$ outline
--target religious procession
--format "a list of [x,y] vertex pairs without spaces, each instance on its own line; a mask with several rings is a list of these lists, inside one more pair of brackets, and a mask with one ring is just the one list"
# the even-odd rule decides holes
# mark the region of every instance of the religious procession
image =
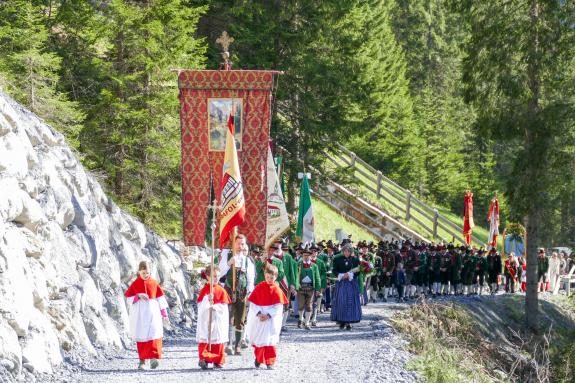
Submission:
[[575,53],[575,2],[561,1],[299,1],[42,1],[0,0],[0,245],[0,383],[179,382],[185,381],[296,382],[488,382],[575,383],[575,176],[575,71],[571,70]]

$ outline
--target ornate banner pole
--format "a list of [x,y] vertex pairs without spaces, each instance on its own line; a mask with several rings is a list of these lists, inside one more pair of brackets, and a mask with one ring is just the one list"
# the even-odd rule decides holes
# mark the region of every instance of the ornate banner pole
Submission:
[[[213,203],[207,207],[212,209],[211,239],[211,247],[210,274],[209,278],[210,288],[210,305],[213,306],[214,302],[213,300],[214,266],[215,240],[216,218],[216,214],[219,207],[217,204],[217,201],[214,197]],[[208,351],[211,347],[212,329],[212,322],[213,308],[214,307],[210,307],[209,311],[208,320]]]

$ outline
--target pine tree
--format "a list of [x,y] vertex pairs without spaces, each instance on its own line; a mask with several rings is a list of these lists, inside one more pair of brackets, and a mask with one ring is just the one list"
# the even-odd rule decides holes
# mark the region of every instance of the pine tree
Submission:
[[484,133],[498,139],[514,140],[520,145],[512,161],[512,170],[507,176],[506,190],[514,216],[527,221],[527,276],[526,321],[528,327],[536,332],[538,328],[537,266],[537,248],[541,242],[546,213],[548,209],[550,182],[550,154],[556,138],[560,138],[573,127],[573,98],[569,96],[573,77],[569,77],[573,58],[572,51],[575,41],[575,32],[572,28],[575,6],[572,2],[531,0],[527,2],[520,1],[462,2],[458,5],[470,26],[471,35],[466,45],[467,56],[464,68],[467,98],[477,106],[479,114],[478,124]]
[[[196,68],[203,66],[205,47],[202,40],[194,37],[198,20],[204,9],[200,7],[189,7],[186,2],[178,0],[131,2],[115,0],[97,6],[88,1],[62,5],[55,22],[62,30],[60,38],[55,39],[56,49],[69,55],[76,51],[77,61],[66,67],[67,86],[80,88],[76,93],[87,111],[87,123],[81,135],[82,148],[86,155],[85,161],[93,170],[104,171],[113,196],[124,207],[164,235],[177,235],[181,230],[180,196],[181,192],[179,168],[180,148],[179,123],[176,76],[170,69],[179,67]],[[80,19],[94,29],[81,30]],[[66,39],[68,33],[76,37]],[[71,33],[80,30],[78,36]]]
[[42,6],[26,0],[16,0],[0,3],[0,49],[3,53],[0,57],[0,71],[4,80],[3,88],[17,100],[65,134],[70,144],[77,148],[78,138],[84,116],[79,110],[77,103],[70,101],[67,95],[58,89],[61,58],[56,54],[48,50],[49,31],[47,25],[46,9]]

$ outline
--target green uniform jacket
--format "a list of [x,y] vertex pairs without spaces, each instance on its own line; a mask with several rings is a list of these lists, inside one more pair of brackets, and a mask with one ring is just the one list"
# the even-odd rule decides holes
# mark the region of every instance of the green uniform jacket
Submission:
[[320,288],[325,289],[327,286],[327,268],[325,264],[321,259],[317,258],[316,257],[316,262],[315,264],[317,265],[320,277]]
[[537,259],[538,273],[542,274],[547,272],[549,267],[549,260],[546,256],[542,257],[537,256],[539,257]]
[[453,281],[458,281],[461,279],[462,263],[462,256],[460,253],[456,253],[456,254],[452,256],[452,261],[454,258],[455,263],[452,263],[452,267],[451,269]]
[[297,263],[289,253],[283,253],[282,264],[283,262],[283,267],[285,275],[288,285],[288,287],[293,286],[297,290],[299,287],[299,282],[297,278]]
[[476,274],[484,274],[487,272],[488,268],[488,263],[486,257],[478,257],[476,261],[474,270]]
[[[315,291],[319,291],[321,288],[321,279],[319,271],[317,264],[311,263],[312,275],[313,282],[313,287]],[[297,286],[298,290],[300,285],[301,279],[301,275],[303,267],[303,260],[300,260],[297,265]]]
[[[265,280],[264,271],[266,266],[264,261],[258,260],[255,263],[256,274],[254,286],[264,281]],[[276,258],[272,258],[272,264],[277,267],[278,271],[278,275],[276,279],[278,283],[284,278],[285,274],[283,264],[280,260]]]
[[429,258],[427,253],[422,251],[419,255],[419,268],[417,272],[421,275],[424,275],[428,273],[429,267]]

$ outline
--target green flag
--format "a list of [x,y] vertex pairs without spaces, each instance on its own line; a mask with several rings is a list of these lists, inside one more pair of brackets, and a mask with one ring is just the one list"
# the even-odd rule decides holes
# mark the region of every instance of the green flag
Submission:
[[298,216],[298,223],[296,232],[296,236],[300,237],[302,242],[309,242],[314,241],[314,224],[313,211],[311,202],[311,198],[307,176],[304,172],[304,175],[300,191],[299,209]]

